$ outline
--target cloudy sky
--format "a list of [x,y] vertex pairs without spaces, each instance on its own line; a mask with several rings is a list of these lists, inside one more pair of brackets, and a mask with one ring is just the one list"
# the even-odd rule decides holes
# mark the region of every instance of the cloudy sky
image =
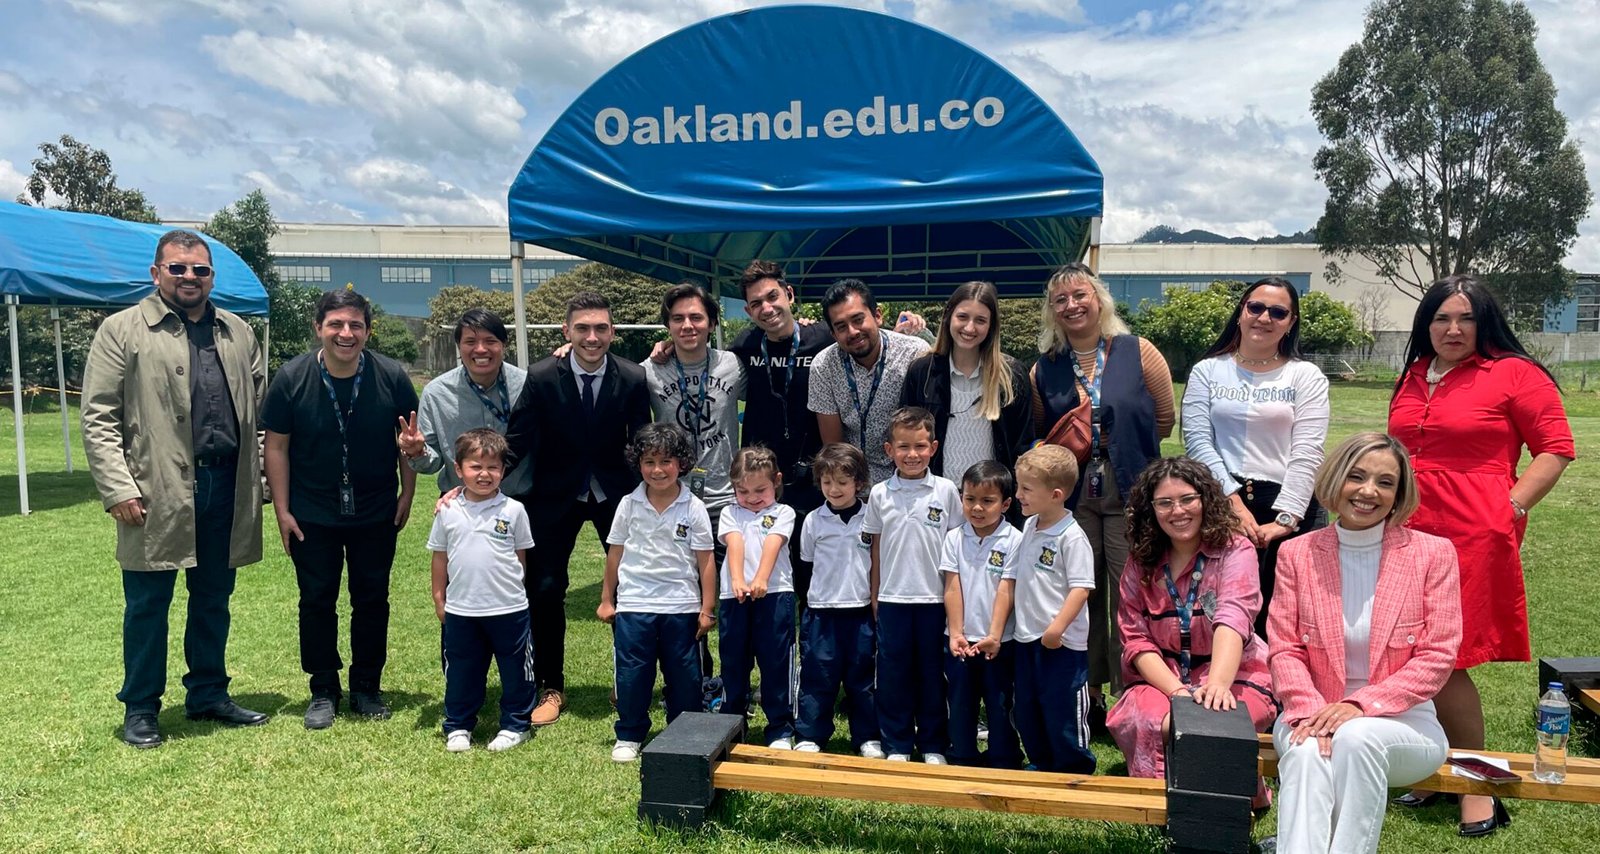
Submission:
[[[110,153],[122,185],[144,190],[165,219],[200,218],[260,187],[283,221],[503,224],[508,183],[550,123],[580,91],[616,62],[664,34],[711,16],[766,3],[755,0],[408,0],[0,0],[0,197],[15,197],[41,142],[69,133]],[[846,4],[906,17],[958,36],[1008,67],[1053,106],[1101,163],[1107,188],[1105,239],[1125,242],[1156,223],[1256,237],[1313,226],[1325,195],[1309,164],[1320,139],[1309,113],[1310,88],[1360,34],[1365,3],[1342,0],[855,0]],[[1588,164],[1591,185],[1600,190],[1600,83],[1592,50],[1600,41],[1600,0],[1527,0],[1541,27],[1539,47]],[[1590,216],[1568,265],[1600,272],[1600,218]]]

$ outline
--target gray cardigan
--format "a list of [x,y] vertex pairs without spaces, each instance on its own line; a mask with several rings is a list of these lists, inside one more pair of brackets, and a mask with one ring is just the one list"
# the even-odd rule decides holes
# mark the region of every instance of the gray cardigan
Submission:
[[[418,429],[423,434],[425,445],[423,453],[408,463],[419,474],[438,473],[438,486],[441,493],[460,485],[455,469],[455,438],[472,429],[487,427],[504,434],[507,426],[495,418],[471,387],[471,381],[464,367],[458,366],[428,382],[421,395],[418,413]],[[525,458],[503,478],[501,489],[507,495],[523,495],[531,489],[530,460]],[[501,366],[510,404],[515,404],[521,394],[526,377],[526,370],[508,362]]]

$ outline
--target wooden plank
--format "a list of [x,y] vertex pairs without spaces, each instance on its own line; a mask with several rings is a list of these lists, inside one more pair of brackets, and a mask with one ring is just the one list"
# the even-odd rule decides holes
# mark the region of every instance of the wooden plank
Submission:
[[754,764],[737,761],[723,761],[713,772],[714,785],[720,789],[877,801],[1151,825],[1166,824],[1165,795],[1068,790],[1043,787],[932,778],[925,776]]
[[888,763],[884,760],[847,755],[778,750],[754,745],[737,745],[730,751],[729,761],[781,767],[888,774],[908,779],[928,779],[982,783],[1049,787],[1066,790],[1111,792],[1135,795],[1165,795],[1165,781],[1160,779],[1104,775],[1087,775],[955,766],[937,766],[920,763]]
[[[1575,803],[1600,804],[1600,759],[1568,756],[1566,780],[1560,784],[1541,783],[1532,779],[1533,759],[1531,755],[1479,750],[1463,751],[1508,761],[1511,770],[1523,778],[1518,782],[1495,784],[1456,775],[1448,765],[1412,787],[1419,790],[1474,795],[1497,795],[1507,798],[1540,800]],[[1261,773],[1265,776],[1277,776],[1277,757],[1269,736],[1263,735],[1260,753]]]
[[1600,716],[1600,688],[1591,688],[1578,691],[1578,700],[1580,704],[1592,714]]

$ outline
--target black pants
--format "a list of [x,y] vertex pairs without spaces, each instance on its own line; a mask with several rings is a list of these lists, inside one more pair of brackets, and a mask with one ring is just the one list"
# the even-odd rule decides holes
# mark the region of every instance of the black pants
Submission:
[[[1275,568],[1278,551],[1282,544],[1296,537],[1325,526],[1327,522],[1327,513],[1313,497],[1305,508],[1293,514],[1301,518],[1298,530],[1269,544],[1265,549],[1257,549],[1262,605],[1255,621],[1255,633],[1265,640],[1269,607],[1275,586]],[[1239,494],[1258,525],[1274,522],[1278,511],[1273,506],[1281,491],[1281,484],[1258,480],[1251,480],[1234,475],[1234,479],[1239,483]]]
[[[225,650],[231,623],[229,600],[235,585],[236,571],[229,563],[236,471],[234,466],[196,468],[195,499],[196,565],[184,573],[189,596],[184,636],[186,708],[194,713],[228,699],[229,678],[225,664]],[[174,571],[123,571],[125,606],[123,628],[124,683],[118,695],[128,714],[159,712],[166,683],[169,615],[178,571]]]
[[577,537],[584,522],[592,522],[603,549],[621,496],[610,496],[606,501],[575,500],[554,504],[528,504],[531,530],[535,545],[530,551],[526,578],[532,631],[535,680],[539,691],[548,690],[564,691],[565,605],[569,582],[569,565]]
[[399,529],[389,520],[363,525],[335,527],[299,522],[304,541],[289,540],[299,588],[299,632],[302,669],[310,676],[310,691],[315,696],[337,696],[341,693],[339,671],[344,667],[337,648],[338,626],[337,603],[341,577],[347,564],[350,605],[351,660],[349,682],[351,691],[378,692],[387,654],[387,633],[390,613],[389,582]]

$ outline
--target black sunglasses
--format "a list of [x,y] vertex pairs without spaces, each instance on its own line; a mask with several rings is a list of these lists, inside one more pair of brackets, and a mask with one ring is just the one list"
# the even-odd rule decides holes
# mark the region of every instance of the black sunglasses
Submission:
[[1273,321],[1281,321],[1290,317],[1290,310],[1281,306],[1274,305],[1270,306],[1260,301],[1251,300],[1245,303],[1245,310],[1252,316],[1258,316],[1265,312]]
[[213,273],[213,268],[207,265],[188,265],[181,263],[169,263],[165,265],[165,270],[174,277],[182,277],[192,269],[194,276],[202,279],[211,277]]

